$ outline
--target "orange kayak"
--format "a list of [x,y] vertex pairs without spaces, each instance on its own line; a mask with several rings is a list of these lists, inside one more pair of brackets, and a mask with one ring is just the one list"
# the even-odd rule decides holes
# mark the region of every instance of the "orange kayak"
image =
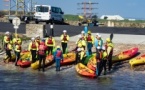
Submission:
[[94,71],[88,68],[88,67],[81,63],[78,63],[75,67],[76,70],[79,75],[92,78],[96,77],[96,75]]
[[26,60],[27,61],[23,60],[18,60],[17,65],[23,68],[29,67],[31,64],[31,62]]
[[134,58],[129,61],[129,63],[131,66],[132,67],[136,65],[138,65],[145,64],[145,54],[139,57],[135,58]]
[[87,65],[88,68],[94,71],[96,71],[96,64],[97,64],[96,60],[96,56],[92,56],[94,57],[91,57]]
[[71,64],[75,62],[75,60],[76,54],[74,53],[70,53],[66,54],[66,55],[62,61],[61,62],[61,66]]
[[121,61],[125,60],[130,59],[135,56],[138,52],[138,48],[133,48],[128,50],[127,50],[120,53],[112,57],[112,62],[114,62],[112,63]]

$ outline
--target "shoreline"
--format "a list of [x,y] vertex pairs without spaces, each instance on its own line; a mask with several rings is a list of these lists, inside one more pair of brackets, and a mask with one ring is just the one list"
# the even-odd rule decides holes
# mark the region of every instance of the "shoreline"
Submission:
[[[145,55],[145,49],[143,44],[124,44],[118,43],[116,44],[115,42],[114,47],[114,51],[113,55],[115,55],[125,50],[127,50],[134,47],[138,47],[139,49],[139,54],[133,58],[143,55],[144,53]],[[114,65],[119,64],[123,65],[125,67],[122,67],[122,69],[126,69],[127,67],[127,70],[132,70],[129,64],[129,60],[124,60],[126,61],[119,62],[114,64]],[[135,66],[133,70],[136,71],[145,71],[145,65],[138,65],[140,66]],[[75,42],[71,41],[68,43],[69,48],[68,46],[68,49],[69,51],[75,48]],[[29,43],[29,41],[25,41],[25,43],[24,41],[22,45],[23,47],[22,46],[23,50],[25,50],[29,47],[27,47]],[[56,40],[56,46],[59,45],[60,45],[60,41]],[[2,61],[2,56],[4,55],[0,55],[1,62],[0,63],[2,63],[3,59]],[[92,51],[95,52],[95,47],[94,48],[93,46]],[[49,68],[48,66],[47,68]]]

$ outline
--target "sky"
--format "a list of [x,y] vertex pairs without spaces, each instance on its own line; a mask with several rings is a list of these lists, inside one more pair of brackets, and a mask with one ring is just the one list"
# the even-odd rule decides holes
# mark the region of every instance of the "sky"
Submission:
[[[92,11],[99,14],[97,14],[98,16],[105,15],[119,15],[125,18],[130,18],[141,19],[145,19],[145,0],[33,0],[34,2],[38,2],[36,3],[42,5],[46,4],[44,5],[49,5],[61,7],[65,14],[75,14],[75,15],[81,12],[82,12],[84,11],[78,10],[78,8],[82,7],[76,4],[79,3],[86,1],[88,2],[89,1],[96,2],[100,4],[94,5],[94,7],[99,8]],[[5,6],[6,2],[2,2],[5,0],[0,0],[0,3],[2,3],[2,5],[0,5],[0,10],[8,9],[9,8]]]

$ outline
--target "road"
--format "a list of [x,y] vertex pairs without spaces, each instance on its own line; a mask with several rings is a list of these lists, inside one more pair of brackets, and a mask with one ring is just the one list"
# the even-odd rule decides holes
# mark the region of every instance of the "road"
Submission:
[[[91,33],[102,33],[107,34],[111,33],[118,34],[123,34],[138,35],[145,35],[145,28],[125,28],[109,27],[89,27],[87,28],[93,32]],[[60,36],[63,30],[67,30],[70,36],[73,36],[78,34],[82,31],[84,27],[82,26],[78,26],[62,25],[55,25],[54,28],[54,35],[56,36]],[[9,31],[13,33],[15,31],[12,24],[10,23],[6,23],[0,22],[0,32],[4,32]],[[19,26],[18,33],[20,33],[25,34],[26,32],[26,24],[22,24]],[[49,30],[49,25],[46,25],[46,29]]]

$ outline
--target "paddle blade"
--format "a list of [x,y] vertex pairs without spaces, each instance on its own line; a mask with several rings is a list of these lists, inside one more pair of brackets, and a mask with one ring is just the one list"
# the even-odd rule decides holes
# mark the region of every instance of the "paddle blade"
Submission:
[[110,35],[111,42],[112,40],[114,35],[113,34],[112,32]]

